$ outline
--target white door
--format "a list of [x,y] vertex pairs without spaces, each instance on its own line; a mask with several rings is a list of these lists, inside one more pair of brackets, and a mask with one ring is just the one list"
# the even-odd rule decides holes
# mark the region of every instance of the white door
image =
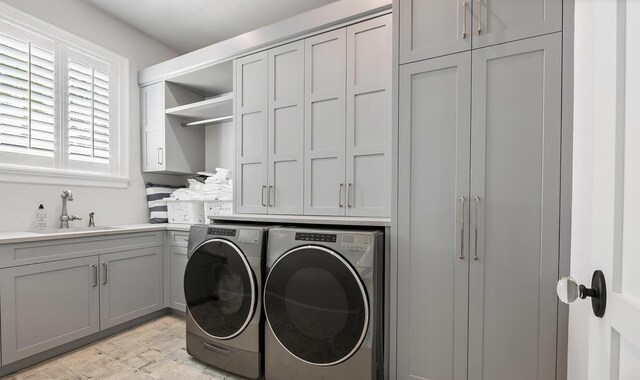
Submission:
[[304,41],[298,41],[271,49],[268,54],[268,68],[269,72],[268,81],[268,178],[267,201],[269,214],[303,214],[303,170],[304,156],[303,152],[304,136]]
[[345,120],[346,30],[343,28],[306,39],[305,44],[305,124],[304,215],[345,215]]
[[267,64],[268,55],[266,50],[252,55],[240,58],[235,61],[235,85],[236,93],[235,100],[236,158],[235,191],[234,202],[237,213],[267,213],[266,197],[267,189]]
[[161,82],[141,88],[141,113],[143,149],[142,156],[143,156],[142,171],[147,172],[162,171],[165,167],[164,131],[165,123],[164,94],[164,82]]
[[607,306],[603,318],[595,318],[588,300],[575,302],[570,309],[568,367],[569,380],[640,379],[640,219],[640,77],[640,2],[636,0],[618,0],[576,1],[574,121],[573,197],[571,274],[580,283],[590,286],[592,273],[596,270],[603,270],[607,284]]
[[391,27],[392,15],[387,15],[347,27],[346,124],[346,216],[378,216],[382,217],[390,215],[391,167],[390,153],[391,149],[391,135],[390,131],[391,119]]

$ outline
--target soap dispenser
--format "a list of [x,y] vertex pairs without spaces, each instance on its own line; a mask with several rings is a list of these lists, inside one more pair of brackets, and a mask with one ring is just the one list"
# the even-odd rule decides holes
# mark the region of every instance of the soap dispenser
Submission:
[[46,210],[45,210],[43,205],[41,203],[36,211],[36,228],[39,229],[46,229],[47,227],[47,219]]

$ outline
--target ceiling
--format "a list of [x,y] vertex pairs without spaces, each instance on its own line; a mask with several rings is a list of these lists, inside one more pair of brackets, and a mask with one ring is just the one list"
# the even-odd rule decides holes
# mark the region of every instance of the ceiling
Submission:
[[183,54],[273,23],[336,1],[337,0],[134,0],[84,0],[94,6],[157,40],[178,52]]

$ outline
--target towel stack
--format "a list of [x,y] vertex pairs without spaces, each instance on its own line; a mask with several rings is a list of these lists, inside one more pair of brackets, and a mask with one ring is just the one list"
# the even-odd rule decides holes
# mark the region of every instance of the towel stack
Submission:
[[207,178],[203,187],[203,200],[232,200],[233,196],[232,174],[230,170],[221,168],[216,168],[216,174]]
[[189,184],[188,188],[179,189],[172,193],[170,199],[173,200],[198,200],[203,201],[220,200],[231,201],[233,197],[232,176],[230,169],[216,168],[216,173],[208,177],[203,184],[193,179],[188,180]]

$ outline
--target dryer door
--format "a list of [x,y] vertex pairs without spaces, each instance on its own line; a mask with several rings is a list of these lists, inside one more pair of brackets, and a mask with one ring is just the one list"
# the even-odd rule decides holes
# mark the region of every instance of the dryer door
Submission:
[[346,360],[356,352],[364,340],[369,322],[369,307],[366,291],[360,278],[352,266],[338,253],[320,246],[304,246],[289,251],[279,258],[270,270],[265,286],[264,301],[265,312],[272,332],[283,347],[297,358],[311,364],[321,366],[330,366]]
[[225,239],[211,239],[196,247],[190,256],[185,270],[184,281],[184,290],[188,311],[198,326],[205,332],[215,338],[222,339],[230,339],[241,333],[249,323],[254,314],[257,298],[257,292],[255,280],[252,270],[245,256],[237,246]]

